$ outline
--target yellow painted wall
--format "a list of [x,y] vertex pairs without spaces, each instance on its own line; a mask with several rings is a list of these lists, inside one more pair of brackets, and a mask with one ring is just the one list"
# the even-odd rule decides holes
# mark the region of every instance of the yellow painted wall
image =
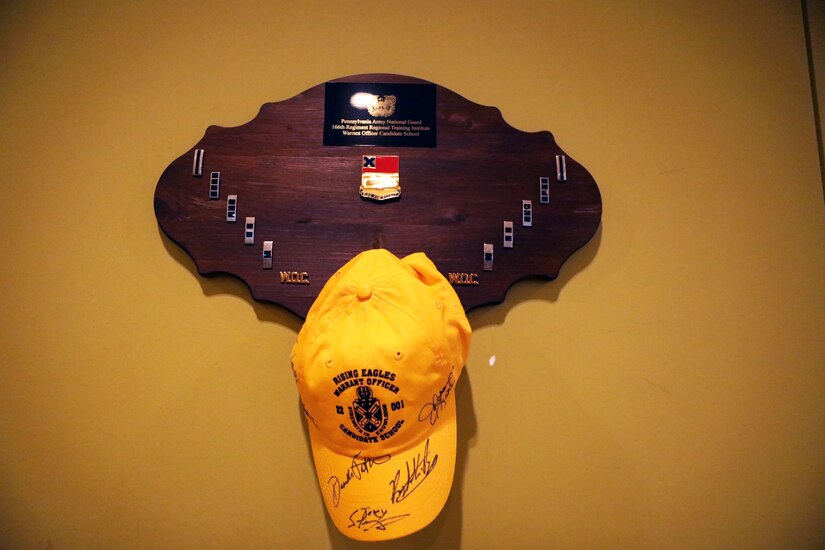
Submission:
[[0,548],[356,548],[327,521],[316,482],[287,357],[300,322],[276,307],[252,303],[241,282],[198,277],[190,259],[160,234],[152,211],[153,188],[165,166],[201,138],[208,125],[240,125],[253,117],[263,102],[282,100],[331,78],[365,72],[406,73],[438,83],[478,103],[499,106],[509,124],[524,130],[552,130],[563,148],[592,172],[604,196],[603,224],[598,236],[566,265],[558,281],[519,283],[503,305],[472,313],[473,349],[458,390],[461,457],[451,500],[434,525],[387,548],[810,548],[825,546],[825,215],[800,2],[216,2],[63,2],[4,2],[0,8],[0,486]]

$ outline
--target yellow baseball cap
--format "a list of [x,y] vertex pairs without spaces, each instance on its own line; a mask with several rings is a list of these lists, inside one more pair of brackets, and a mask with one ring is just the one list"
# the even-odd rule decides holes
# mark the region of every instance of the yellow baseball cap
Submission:
[[469,351],[471,328],[453,287],[422,252],[400,259],[384,249],[375,249],[358,254],[330,278],[311,307],[292,352],[293,370],[305,411],[318,480],[325,505],[336,527],[346,536],[359,540],[375,541],[399,538],[424,528],[439,514],[450,492],[455,466],[456,444],[456,410],[454,389]]

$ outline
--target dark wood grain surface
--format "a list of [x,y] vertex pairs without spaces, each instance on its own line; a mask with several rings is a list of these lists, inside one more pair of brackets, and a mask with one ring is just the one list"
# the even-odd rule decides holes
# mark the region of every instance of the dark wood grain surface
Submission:
[[[277,303],[303,318],[327,279],[341,266],[362,250],[383,247],[400,256],[423,250],[444,274],[475,274],[478,285],[455,285],[466,310],[502,301],[508,288],[520,279],[532,276],[555,279],[565,259],[591,239],[601,222],[601,197],[595,181],[583,166],[567,155],[567,182],[556,182],[555,155],[564,154],[550,132],[523,133],[505,123],[498,109],[474,103],[441,86],[436,86],[437,148],[326,146],[322,144],[324,116],[324,83],[290,99],[265,105],[251,122],[234,128],[210,126],[201,140],[167,167],[156,186],[154,206],[157,220],[164,233],[192,257],[201,275],[228,273],[246,281],[255,300]],[[380,203],[358,197],[363,154],[399,155],[402,196],[397,200]],[[418,79],[396,75],[371,74],[348,77],[335,82],[426,83]],[[273,269],[262,269],[262,244],[266,240],[274,241]],[[495,246],[494,271],[482,270],[483,242]],[[226,196],[238,195],[237,223],[226,222]],[[255,245],[244,245],[244,218],[255,216]],[[522,199],[533,200],[533,227],[522,227]],[[221,171],[220,199],[209,199],[210,172]],[[504,220],[514,222],[514,248],[502,247]],[[550,177],[550,204],[539,203],[539,177]],[[204,149],[203,176],[192,175],[194,150]],[[282,282],[281,272],[304,273],[310,284]]]

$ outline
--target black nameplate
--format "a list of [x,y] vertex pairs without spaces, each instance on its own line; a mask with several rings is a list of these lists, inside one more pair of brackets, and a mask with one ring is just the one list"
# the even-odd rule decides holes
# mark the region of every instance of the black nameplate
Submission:
[[325,115],[323,145],[365,145],[403,147],[436,147],[436,86],[431,84],[347,83],[325,83]]

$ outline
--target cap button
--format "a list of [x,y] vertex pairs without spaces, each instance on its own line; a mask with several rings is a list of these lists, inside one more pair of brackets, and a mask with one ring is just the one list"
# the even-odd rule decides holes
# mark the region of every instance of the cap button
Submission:
[[359,300],[363,301],[367,300],[371,297],[372,293],[372,288],[368,285],[363,283],[358,285],[357,292],[357,296]]

